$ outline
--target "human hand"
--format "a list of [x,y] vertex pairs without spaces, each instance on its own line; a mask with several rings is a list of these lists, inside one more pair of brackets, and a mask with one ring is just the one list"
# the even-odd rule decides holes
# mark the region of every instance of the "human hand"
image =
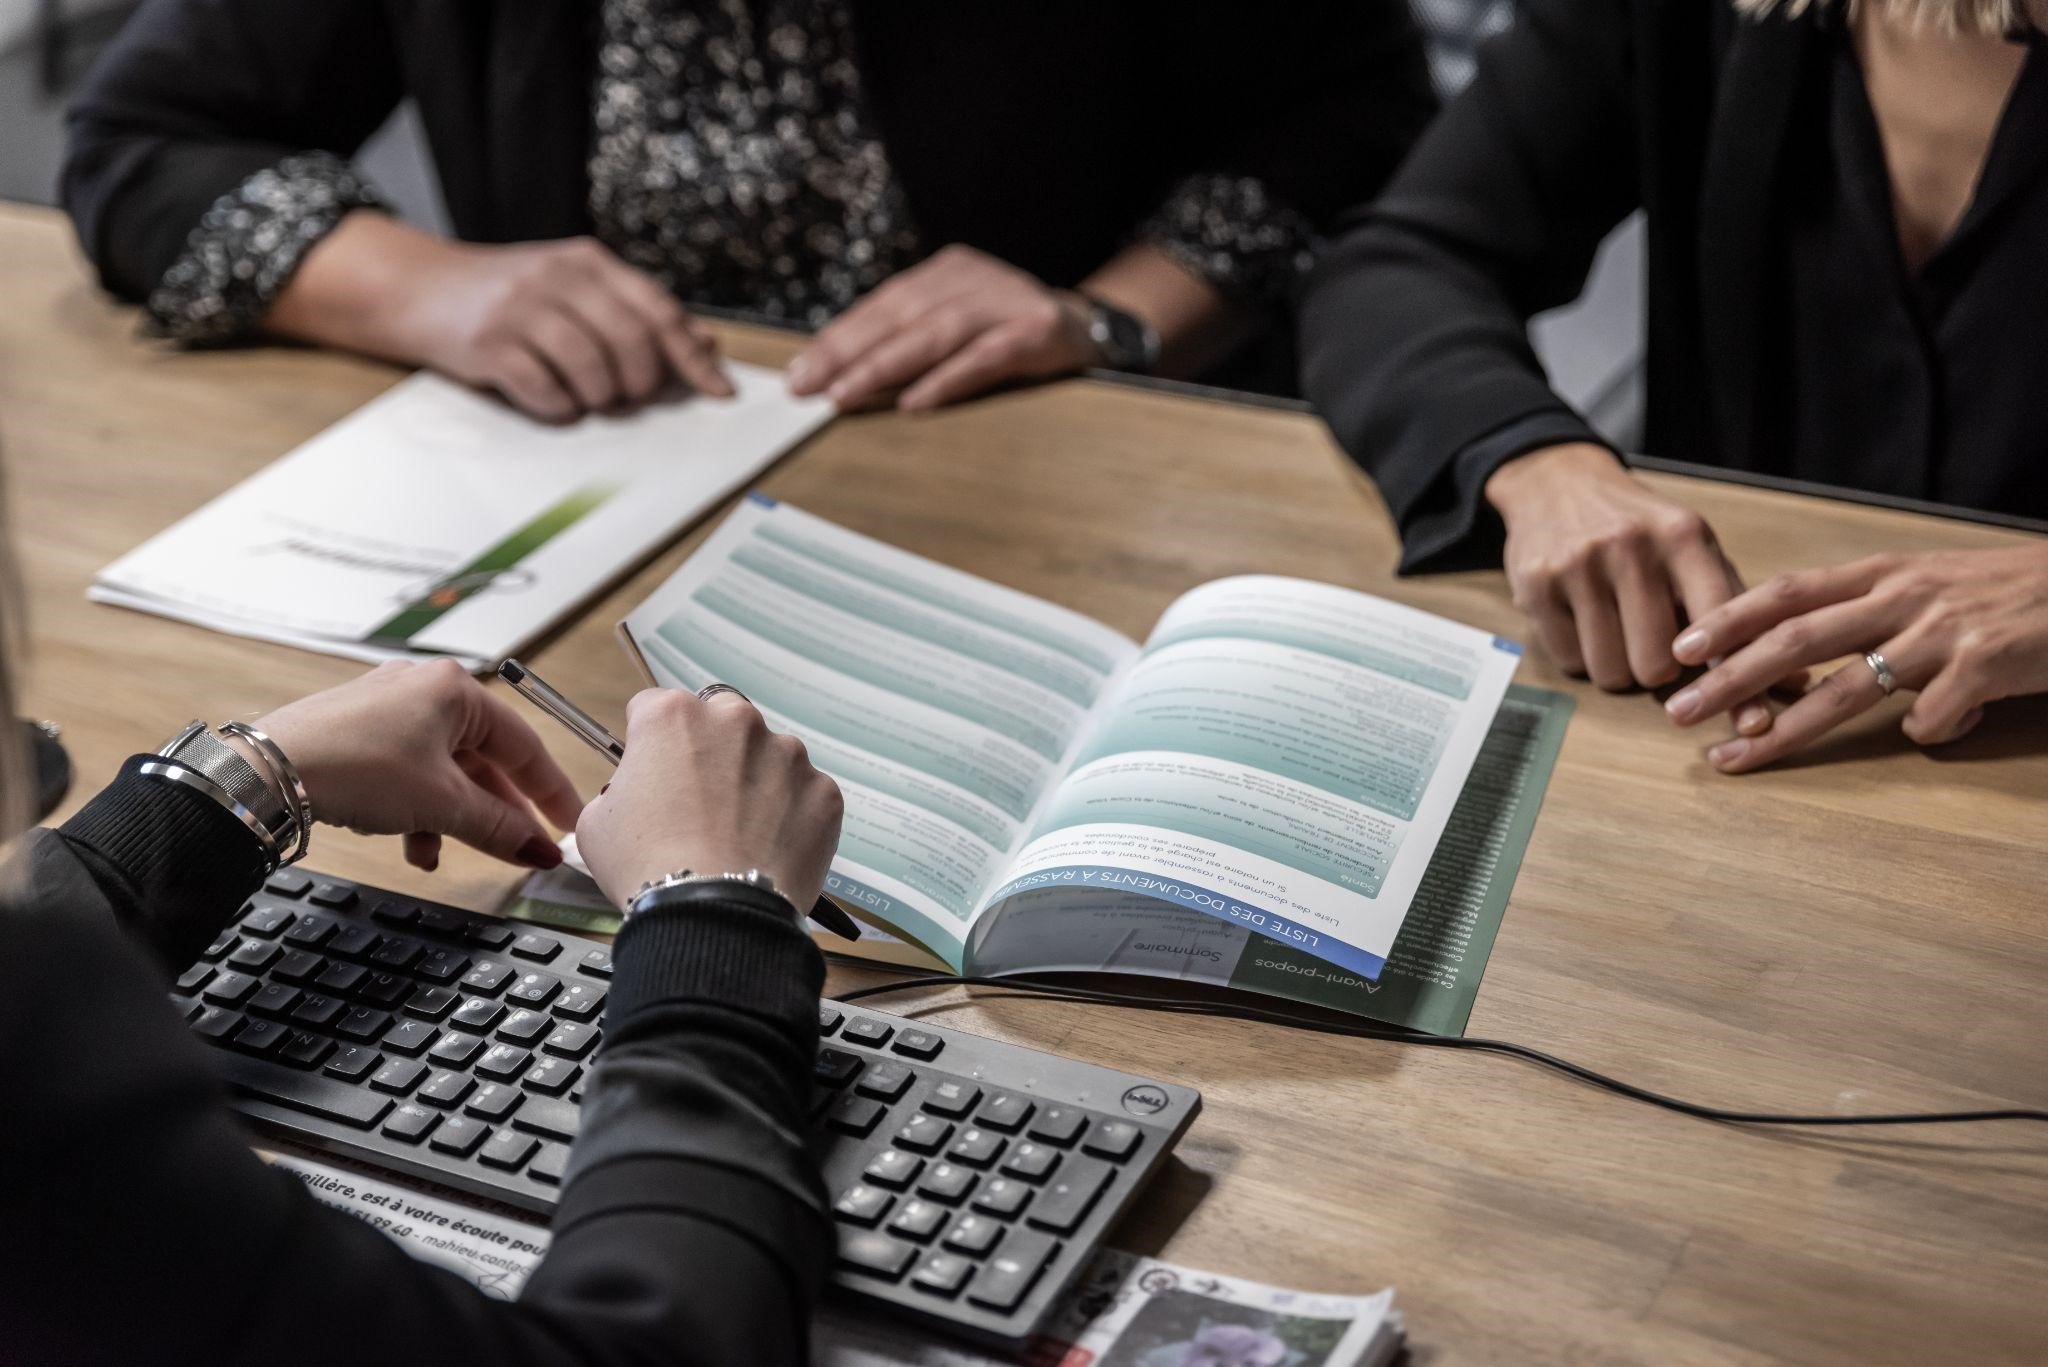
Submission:
[[903,389],[897,405],[905,411],[928,410],[975,395],[1006,380],[1049,377],[1081,370],[1097,360],[1085,306],[1078,296],[1051,289],[1033,276],[973,248],[955,243],[881,285],[824,328],[788,368],[789,387],[797,396],[826,392],[840,409],[852,409],[893,390]]
[[[1670,648],[1680,606],[1694,623],[1742,590],[1742,583],[1703,517],[1648,488],[1604,448],[1576,442],[1542,449],[1507,462],[1488,479],[1484,494],[1506,522],[1505,566],[1516,605],[1528,616],[1539,640],[1558,666],[1610,690],[1667,685],[1679,676],[1682,664]],[[1736,709],[1737,731],[1747,735],[1770,727],[1772,714],[1761,698],[1750,695]]]
[[[1848,654],[1879,653],[1902,687],[1919,693],[1901,725],[1906,735],[1924,745],[1955,739],[1976,726],[1988,701],[2048,691],[2048,546],[2028,545],[1996,550],[1875,556],[1840,566],[1779,576],[1699,619],[1672,647],[1678,658],[1691,664],[1722,656],[1721,663],[1667,701],[1667,711],[1680,725],[1691,725],[1754,693],[1760,682]],[[1707,751],[1709,760],[1726,773],[1746,772],[1791,753],[1885,697],[1875,671],[1860,658],[1831,673],[1778,716],[1766,734],[1724,742]]]
[[578,847],[597,882],[614,904],[625,905],[645,884],[683,869],[712,874],[762,869],[802,913],[816,903],[838,842],[843,805],[838,785],[811,766],[801,740],[771,732],[753,703],[726,691],[704,701],[679,690],[647,690],[629,703],[625,754],[611,783],[584,811],[577,828]]
[[[347,683],[278,708],[258,723],[298,770],[317,820],[366,834],[404,834],[407,861],[429,872],[438,865],[442,836],[449,836],[500,859],[537,868],[555,868],[563,857],[534,808],[564,830],[574,827],[583,805],[574,787],[525,721],[451,660],[428,663],[390,662]],[[229,738],[260,773],[266,772],[245,741]]]

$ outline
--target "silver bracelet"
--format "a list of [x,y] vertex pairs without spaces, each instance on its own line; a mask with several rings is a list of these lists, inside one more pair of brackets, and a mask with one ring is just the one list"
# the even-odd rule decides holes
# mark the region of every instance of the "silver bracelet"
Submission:
[[281,861],[284,866],[295,864],[304,858],[308,850],[314,817],[309,796],[299,772],[276,742],[256,726],[231,719],[219,728],[223,734],[238,736],[246,740],[264,761],[280,792],[286,794],[297,821],[297,842],[293,853]]
[[263,820],[207,775],[178,760],[160,756],[143,762],[139,767],[140,773],[178,783],[202,793],[235,816],[247,827],[263,846],[267,861],[266,876],[280,867],[278,840],[266,826]]
[[175,782],[204,794],[226,809],[259,837],[272,872],[282,865],[296,825],[300,852],[304,853],[306,830],[287,783],[258,769],[274,767],[270,754],[257,753],[257,764],[215,735],[205,722],[194,720],[139,768],[143,774]]

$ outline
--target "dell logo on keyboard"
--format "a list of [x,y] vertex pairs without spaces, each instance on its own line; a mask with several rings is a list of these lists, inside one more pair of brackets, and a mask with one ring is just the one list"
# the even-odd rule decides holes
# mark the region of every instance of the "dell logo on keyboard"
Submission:
[[1157,1114],[1169,1105],[1169,1098],[1160,1087],[1149,1084],[1141,1084],[1128,1089],[1121,1098],[1123,1107],[1133,1115],[1148,1116]]

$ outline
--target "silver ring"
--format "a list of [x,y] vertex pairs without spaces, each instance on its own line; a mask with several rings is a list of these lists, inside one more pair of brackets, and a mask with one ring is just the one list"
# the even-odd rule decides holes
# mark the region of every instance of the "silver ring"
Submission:
[[698,690],[696,695],[699,700],[707,702],[712,698],[721,694],[732,694],[744,702],[750,702],[746,695],[738,689],[729,684],[721,682],[713,682]]
[[1898,680],[1893,670],[1881,654],[1875,651],[1863,654],[1863,661],[1872,671],[1884,695],[1890,697],[1898,688]]

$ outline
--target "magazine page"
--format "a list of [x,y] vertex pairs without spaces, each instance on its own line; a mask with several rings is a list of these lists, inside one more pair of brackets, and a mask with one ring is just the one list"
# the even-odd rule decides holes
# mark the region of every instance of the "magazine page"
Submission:
[[1037,818],[970,945],[969,963],[975,972],[1104,967],[1104,939],[1146,938],[1141,924],[1085,916],[1112,898],[1197,915],[1269,938],[1368,981],[1378,980],[1521,656],[1516,643],[1403,606],[1333,586],[1251,575],[1210,583],[1178,599],[1103,705],[1101,718]]
[[802,737],[815,764],[839,782],[847,803],[840,845],[826,891],[849,910],[915,942],[958,970],[969,928],[1073,753],[1114,677],[1139,651],[1135,643],[1083,616],[901,551],[757,495],[744,502],[694,556],[623,624],[658,683],[693,689],[720,680],[748,695],[773,728]]

